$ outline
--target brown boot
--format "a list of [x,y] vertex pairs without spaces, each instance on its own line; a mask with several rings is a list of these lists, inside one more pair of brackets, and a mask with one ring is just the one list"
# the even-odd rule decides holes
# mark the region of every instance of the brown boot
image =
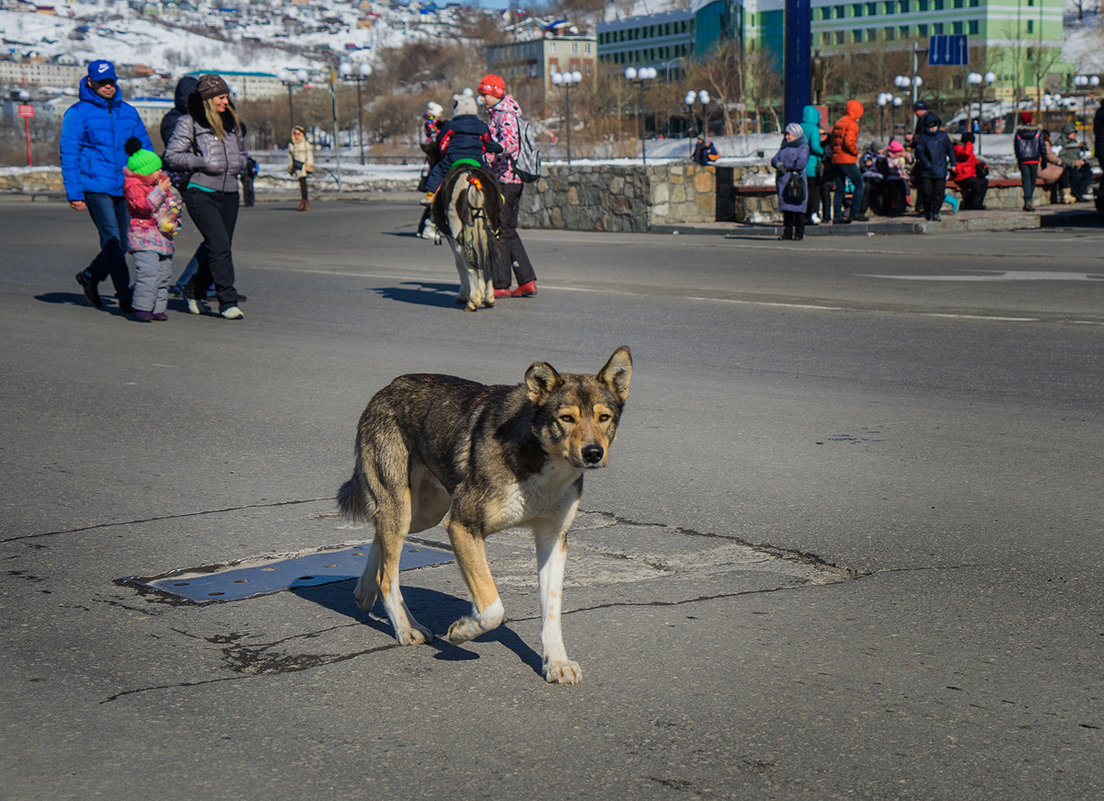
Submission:
[[304,200],[302,206],[302,211],[306,211],[310,209],[310,204],[308,200]]
[[305,211],[307,206],[306,207],[307,201],[302,199],[301,199],[299,204],[297,208],[297,211]]

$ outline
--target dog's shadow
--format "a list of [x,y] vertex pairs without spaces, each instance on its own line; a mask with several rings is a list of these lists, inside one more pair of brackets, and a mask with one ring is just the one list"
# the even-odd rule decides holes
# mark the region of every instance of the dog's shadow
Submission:
[[[403,585],[403,596],[412,615],[424,626],[433,631],[436,637],[430,645],[437,650],[435,658],[444,661],[466,661],[478,659],[478,654],[464,647],[452,644],[443,638],[443,634],[453,622],[467,613],[471,606],[469,601],[432,590]],[[321,585],[290,588],[290,592],[306,600],[348,617],[390,637],[395,636],[392,627],[383,610],[382,604],[378,601],[371,615],[364,613],[357,605],[353,597],[356,580],[348,580]],[[473,642],[496,642],[515,653],[521,661],[539,675],[543,668],[542,657],[507,625],[503,625],[477,638]]]
[[458,283],[435,283],[415,281],[405,281],[397,286],[376,287],[371,289],[383,298],[416,305],[431,306],[445,308],[451,308],[457,306],[456,302],[458,287]]

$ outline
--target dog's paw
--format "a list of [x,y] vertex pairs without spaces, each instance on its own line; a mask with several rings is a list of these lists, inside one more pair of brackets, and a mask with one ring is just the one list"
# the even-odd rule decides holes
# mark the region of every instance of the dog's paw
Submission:
[[354,592],[354,596],[357,604],[365,613],[370,613],[374,606],[378,596],[378,589],[374,584],[366,586],[361,581],[357,586]]
[[464,617],[452,624],[449,629],[447,635],[447,640],[453,644],[460,644],[468,641],[476,637],[486,631],[475,621],[470,617]]
[[472,302],[468,301],[463,311],[472,312],[478,311],[479,307]]
[[400,645],[417,645],[429,643],[434,640],[434,636],[431,631],[420,625],[415,624],[412,628],[408,629],[400,634],[396,634],[396,638]]
[[547,682],[551,683],[572,684],[577,684],[581,681],[582,673],[580,666],[576,663],[572,661],[565,660],[565,661],[546,663],[543,668],[542,673]]

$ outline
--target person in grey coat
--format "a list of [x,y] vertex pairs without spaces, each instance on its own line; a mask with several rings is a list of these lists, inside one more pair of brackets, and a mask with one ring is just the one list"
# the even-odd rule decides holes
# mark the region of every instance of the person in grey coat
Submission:
[[779,210],[783,213],[783,232],[780,239],[787,240],[802,240],[804,236],[805,214],[807,205],[808,187],[806,168],[810,155],[810,148],[800,124],[791,123],[786,126],[784,140],[779,150],[771,160],[771,165],[776,171],[776,186]]
[[166,166],[177,172],[189,174],[183,197],[186,207],[208,250],[207,259],[200,261],[197,271],[181,291],[191,313],[201,315],[206,288],[214,281],[220,316],[226,319],[240,320],[244,315],[238,306],[239,300],[234,284],[235,278],[231,247],[239,207],[238,176],[247,168],[248,154],[245,149],[243,127],[229,98],[229,87],[219,75],[210,74],[199,77],[195,91],[188,98],[188,113],[178,119],[165,153]]

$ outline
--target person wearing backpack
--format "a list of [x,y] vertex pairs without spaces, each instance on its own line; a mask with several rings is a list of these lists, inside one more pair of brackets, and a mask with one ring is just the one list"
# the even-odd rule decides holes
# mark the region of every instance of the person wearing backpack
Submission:
[[806,168],[810,155],[810,149],[801,125],[797,123],[791,123],[786,126],[784,139],[782,145],[771,161],[771,165],[776,171],[776,186],[779,210],[783,213],[783,225],[782,240],[802,240],[804,236],[805,219],[808,191]]
[[1042,136],[1040,128],[1032,124],[1033,116],[1031,111],[1022,111],[1020,115],[1021,127],[1016,130],[1014,136],[1014,152],[1020,170],[1024,202],[1023,211],[1035,211],[1032,201],[1042,155]]
[[[503,78],[495,74],[488,74],[479,81],[478,94],[489,115],[489,125],[493,139],[503,147],[501,154],[488,154],[489,167],[499,183],[503,199],[503,206],[500,221],[499,249],[500,257],[493,276],[494,298],[519,297],[531,297],[537,294],[536,275],[517,230],[520,201],[524,185],[522,178],[515,168],[521,145],[521,109],[511,95],[507,93]],[[517,281],[518,287],[511,292],[511,272]]]

